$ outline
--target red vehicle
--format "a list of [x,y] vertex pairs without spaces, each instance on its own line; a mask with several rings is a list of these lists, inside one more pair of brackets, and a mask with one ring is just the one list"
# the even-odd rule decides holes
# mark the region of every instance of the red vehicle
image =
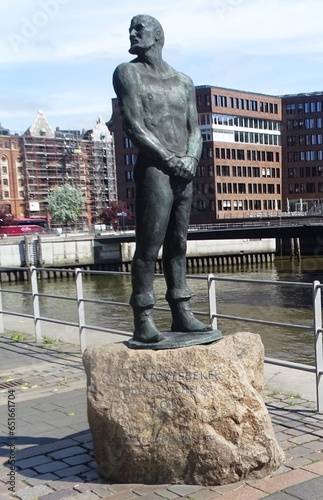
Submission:
[[19,236],[30,235],[38,233],[40,233],[40,234],[45,232],[44,228],[38,225],[18,225],[16,226],[4,226],[0,227],[0,237],[13,236]]
[[15,219],[15,224],[19,225],[20,226],[33,226],[35,225],[40,226],[45,229],[47,229],[49,225],[48,222],[49,221],[45,218],[22,218],[18,219]]

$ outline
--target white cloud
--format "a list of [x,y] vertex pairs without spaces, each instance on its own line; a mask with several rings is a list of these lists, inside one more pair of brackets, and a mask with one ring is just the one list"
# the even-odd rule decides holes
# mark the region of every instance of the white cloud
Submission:
[[39,108],[65,121],[69,115],[78,119],[93,112],[94,121],[98,113],[109,117],[111,99],[114,95],[111,83],[112,72],[117,64],[130,59],[128,29],[131,18],[138,13],[149,14],[158,18],[164,27],[166,38],[164,55],[166,60],[180,70],[190,75],[195,83],[225,86],[268,93],[283,93],[292,92],[303,84],[305,91],[320,86],[323,79],[320,57],[323,47],[323,4],[317,0],[175,0],[164,0],[157,4],[147,0],[107,2],[100,0],[12,0],[2,12],[4,24],[0,41],[0,59],[2,66],[2,79],[0,85],[0,120],[15,123],[29,112],[31,121]]

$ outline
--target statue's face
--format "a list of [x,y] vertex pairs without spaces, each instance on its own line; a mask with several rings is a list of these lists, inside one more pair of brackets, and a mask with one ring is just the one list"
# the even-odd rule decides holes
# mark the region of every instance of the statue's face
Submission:
[[132,19],[129,31],[131,45],[129,51],[132,54],[139,54],[140,52],[144,52],[151,48],[156,42],[156,31],[151,22],[147,18],[143,17],[136,17]]

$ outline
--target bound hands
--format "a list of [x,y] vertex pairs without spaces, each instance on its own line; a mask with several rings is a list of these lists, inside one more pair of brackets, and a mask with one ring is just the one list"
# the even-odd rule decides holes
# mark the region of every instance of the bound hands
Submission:
[[165,168],[166,173],[173,176],[178,180],[187,184],[191,182],[196,173],[196,170],[198,163],[197,159],[191,156],[186,156],[179,158],[174,156],[164,162]]

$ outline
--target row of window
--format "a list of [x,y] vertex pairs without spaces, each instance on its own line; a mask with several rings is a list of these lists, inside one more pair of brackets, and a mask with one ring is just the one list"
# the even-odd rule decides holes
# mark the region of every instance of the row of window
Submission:
[[[254,161],[260,162],[262,161],[267,162],[280,162],[280,157],[279,152],[265,151],[251,150],[224,148],[215,148],[215,159],[239,160]],[[203,155],[208,152],[206,148],[203,152]]]
[[313,101],[309,102],[300,102],[296,104],[294,103],[290,103],[286,105],[286,113],[288,114],[305,113],[310,113],[321,112],[323,109],[323,102],[321,101]]
[[214,184],[210,183],[197,183],[193,185],[193,193],[194,195],[199,194],[207,194],[211,193],[211,194],[215,192]]
[[275,120],[271,120],[245,117],[222,114],[215,113],[211,115],[211,113],[201,113],[198,115],[199,125],[203,126],[208,125],[220,125],[243,128],[247,128],[263,130],[267,130],[280,131],[281,127],[279,121]]
[[[233,109],[249,110],[263,112],[265,113],[278,114],[278,104],[259,100],[255,100],[230,96],[228,97],[226,96],[213,94],[212,97],[214,106],[225,107],[229,107]],[[197,106],[199,107],[203,105],[206,106],[211,106],[211,101],[210,94],[206,94],[203,96],[197,95]]]
[[322,128],[323,126],[323,120],[322,116],[317,118],[299,119],[287,120],[286,127],[288,131],[295,130],[302,130],[307,129]]
[[227,211],[238,210],[251,211],[272,210],[277,210],[275,211],[281,210],[281,200],[218,200],[217,205],[219,211]]
[[[224,193],[235,194],[239,193],[240,194],[275,194],[275,184],[263,184],[249,183],[247,184],[243,183],[217,183],[217,193],[220,194]],[[280,184],[276,184],[276,194],[280,194],[281,192]]]
[[315,167],[317,166],[312,166],[314,167],[296,167],[288,168],[288,178],[307,177],[323,177],[323,167],[321,166]]
[[265,177],[280,178],[280,168],[256,167],[236,166],[231,167],[227,165],[216,165],[216,176],[239,177]]
[[287,155],[287,161],[290,163],[296,162],[296,163],[304,161],[322,161],[323,159],[323,151],[321,150],[310,150],[308,151],[297,151],[289,152]]
[[287,146],[291,147],[309,145],[323,144],[323,134],[305,134],[307,135],[292,136],[288,136],[287,139]]
[[318,192],[319,193],[323,193],[323,182],[318,182],[317,185],[317,192],[316,189],[316,183],[297,183],[289,184],[289,188],[288,191],[290,194],[307,193],[314,193]]
[[270,134],[236,131],[237,132],[229,131],[230,140],[228,140],[227,133],[224,137],[224,133],[222,130],[218,130],[206,129],[201,132],[202,138],[204,142],[209,142],[213,141],[213,134],[216,134],[217,140],[221,142],[231,142],[251,144],[255,144],[277,146],[281,145],[281,139],[279,135]]

